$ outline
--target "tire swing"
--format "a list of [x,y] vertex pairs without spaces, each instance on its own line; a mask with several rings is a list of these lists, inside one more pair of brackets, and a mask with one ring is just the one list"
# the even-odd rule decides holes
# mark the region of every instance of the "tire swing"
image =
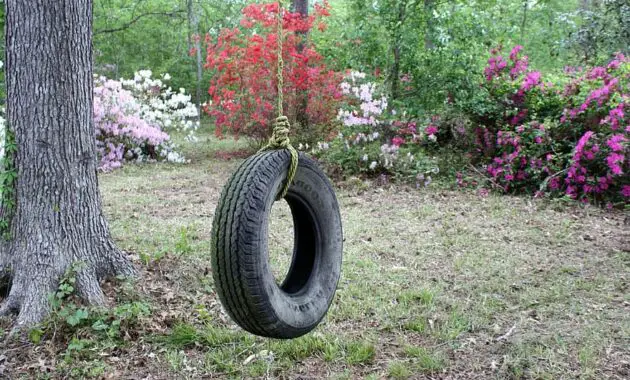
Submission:
[[[288,137],[290,125],[283,113],[282,8],[279,1],[278,17],[278,115],[268,145],[242,163],[224,187],[214,215],[211,246],[212,271],[215,285],[221,302],[229,315],[237,324],[250,333],[271,338],[287,339],[296,338],[313,330],[327,313],[335,293],[341,270],[343,235],[338,203],[329,180],[313,160],[297,152],[291,145]],[[268,233],[269,218],[273,203],[283,198],[288,204],[293,218],[294,230],[294,243],[292,259],[287,275],[280,285],[276,281],[269,266]]]

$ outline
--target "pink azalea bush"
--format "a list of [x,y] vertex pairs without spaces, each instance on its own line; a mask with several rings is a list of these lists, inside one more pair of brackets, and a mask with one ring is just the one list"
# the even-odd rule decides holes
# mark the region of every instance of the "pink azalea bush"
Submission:
[[[185,158],[176,152],[167,131],[174,130],[187,133],[187,139],[195,139],[193,132],[199,126],[191,119],[197,116],[197,112],[188,95],[182,90],[176,93],[165,86],[162,80],[152,79],[150,70],[136,72],[134,79],[116,81],[101,77],[95,79],[94,87],[93,114],[95,127],[99,170],[106,172],[121,167],[125,161],[138,161],[161,160],[179,163],[185,162]],[[0,107],[0,140],[4,142],[5,130],[4,107]],[[4,144],[0,144],[0,159],[4,154]],[[161,79],[168,80],[168,73]]]
[[94,95],[94,121],[96,130],[97,146],[97,151],[99,158],[99,170],[110,171],[122,166],[124,162],[128,160],[141,161],[156,160],[160,159],[172,162],[184,162],[184,158],[175,151],[168,135],[157,122],[149,120],[143,115],[143,104],[132,92],[124,88],[122,82],[101,77],[95,80]]
[[569,68],[560,76],[544,75],[529,68],[527,56],[522,55],[522,47],[517,46],[505,57],[499,49],[493,49],[484,72],[485,78],[482,86],[487,95],[483,101],[467,110],[475,126],[470,131],[473,147],[470,153],[474,161],[483,167],[493,186],[507,192],[524,192],[538,195],[549,194],[563,194],[577,200],[601,204],[630,203],[630,87],[630,59],[619,53],[608,65],[585,70]]

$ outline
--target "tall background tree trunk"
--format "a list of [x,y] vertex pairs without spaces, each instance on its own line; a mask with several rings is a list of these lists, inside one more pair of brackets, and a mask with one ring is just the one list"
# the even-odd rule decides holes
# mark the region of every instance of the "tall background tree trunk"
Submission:
[[194,48],[195,54],[196,89],[195,102],[198,111],[197,120],[199,124],[201,120],[201,103],[202,91],[201,87],[202,77],[202,63],[201,46],[199,28],[199,18],[200,8],[195,6],[195,2],[192,0],[187,0],[187,6],[189,37],[189,52]]
[[[307,112],[308,106],[308,88],[301,91],[299,89],[296,95],[297,99],[296,119],[295,121],[300,125],[301,131],[310,137],[310,126]],[[293,0],[292,6],[294,12],[300,14],[302,18],[308,18],[309,4],[308,0]],[[299,52],[302,52],[307,41],[308,37],[308,33],[301,33],[297,32],[298,36],[301,40],[297,47]]]
[[102,212],[96,169],[96,152],[92,105],[93,89],[92,64],[92,0],[27,1],[7,0],[6,5],[6,45],[7,118],[10,129],[14,132],[17,146],[16,160],[17,180],[15,187],[16,201],[11,221],[10,238],[7,249],[0,253],[0,264],[11,270],[12,282],[10,292],[3,302],[0,313],[18,312],[17,325],[29,325],[39,321],[49,313],[48,296],[57,288],[59,280],[74,262],[84,262],[77,274],[76,288],[78,295],[91,304],[103,305],[105,301],[98,281],[109,275],[134,275],[135,270],[124,254],[114,245]]
[[525,38],[526,28],[527,24],[528,10],[529,0],[524,0],[523,3],[523,13],[521,22],[520,33],[520,39],[521,45],[526,45]]
[[[583,56],[583,64],[589,64],[594,55],[596,58],[598,47],[598,43],[597,36],[593,33],[595,28],[588,27],[582,29],[581,45]],[[599,6],[598,0],[580,0],[580,8],[584,21],[588,23],[594,23],[596,18],[596,12]]]
[[400,96],[400,80],[401,60],[402,38],[402,30],[406,15],[406,11],[407,1],[400,1],[398,4],[397,14],[395,20],[395,26],[393,30],[392,46],[393,62],[389,74],[391,98],[390,107],[393,107],[394,103]]
[[[397,100],[400,96],[400,72],[401,52],[400,41],[396,40],[392,47],[394,60],[392,66],[390,74],[391,86],[391,100]],[[391,102],[391,106],[393,106],[393,102]]]
[[435,44],[433,39],[434,25],[434,19],[433,12],[435,8],[435,0],[424,0],[424,12],[426,20],[424,39],[424,45],[426,50],[431,50],[435,48]]

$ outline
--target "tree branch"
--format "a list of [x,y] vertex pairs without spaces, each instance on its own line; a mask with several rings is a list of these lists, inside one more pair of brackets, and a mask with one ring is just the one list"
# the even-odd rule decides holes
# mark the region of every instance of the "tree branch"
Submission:
[[134,24],[141,19],[145,17],[152,16],[159,16],[172,17],[178,14],[185,13],[185,11],[181,10],[177,10],[172,12],[150,12],[141,14],[133,18],[128,22],[119,27],[107,29],[97,30],[93,31],[95,35],[108,33],[112,33],[125,30],[132,26]]

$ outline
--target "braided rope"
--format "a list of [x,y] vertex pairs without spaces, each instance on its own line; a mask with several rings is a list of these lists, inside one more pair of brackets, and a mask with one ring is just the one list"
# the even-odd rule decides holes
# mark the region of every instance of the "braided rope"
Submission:
[[284,116],[283,107],[284,98],[283,95],[283,86],[284,88],[283,73],[284,67],[282,41],[283,40],[282,25],[282,5],[280,0],[278,2],[277,25],[277,82],[278,102],[277,106],[278,116],[274,123],[272,136],[270,137],[269,141],[259,152],[274,150],[288,149],[291,155],[291,159],[285,184],[277,199],[281,199],[285,197],[289,189],[297,171],[299,157],[296,149],[291,145],[289,137],[290,129],[290,124],[288,118]]
[[283,93],[284,82],[283,77],[284,66],[283,55],[283,37],[282,28],[283,30],[282,22],[283,20],[282,11],[283,13],[281,0],[278,0],[278,10],[276,19],[277,21],[277,82],[278,104],[277,103],[278,118],[283,117],[283,100],[284,102]]

